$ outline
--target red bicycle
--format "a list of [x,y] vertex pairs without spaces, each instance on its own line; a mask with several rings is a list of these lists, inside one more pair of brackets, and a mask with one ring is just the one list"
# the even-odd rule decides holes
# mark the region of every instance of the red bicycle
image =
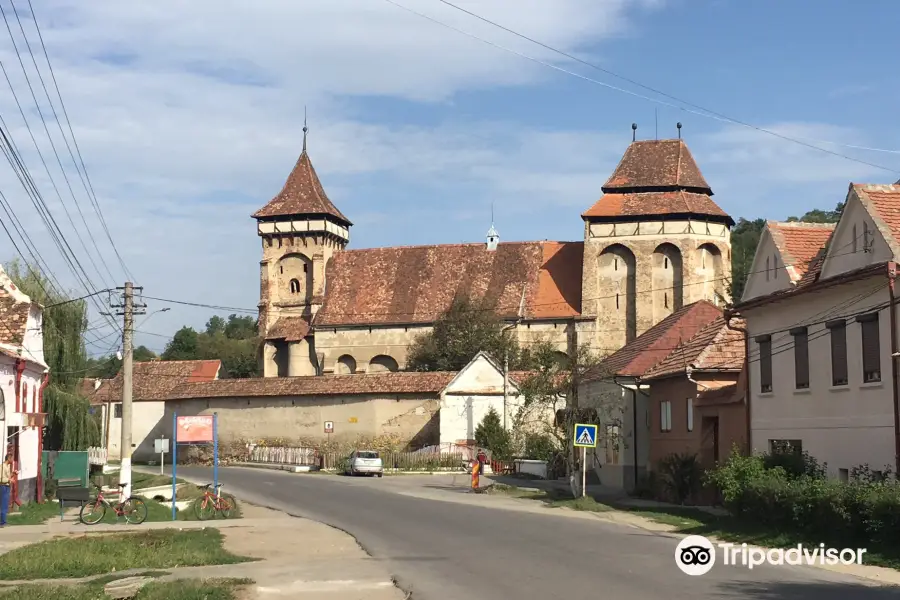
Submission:
[[[130,497],[114,505],[104,497],[104,493],[101,486],[94,484],[98,491],[97,497],[81,507],[79,518],[84,525],[93,525],[103,520],[108,507],[112,507],[116,514],[117,518],[124,516],[127,522],[131,524],[139,524],[144,522],[147,517],[147,507],[143,500],[137,497]],[[119,492],[108,492],[109,495],[121,495],[126,484],[119,483]]]
[[230,517],[233,506],[229,500],[221,496],[220,491],[224,484],[218,484],[214,494],[210,489],[214,484],[206,484],[204,487],[204,494],[195,502],[194,507],[198,520],[206,520],[212,517],[217,513],[221,513],[224,518]]

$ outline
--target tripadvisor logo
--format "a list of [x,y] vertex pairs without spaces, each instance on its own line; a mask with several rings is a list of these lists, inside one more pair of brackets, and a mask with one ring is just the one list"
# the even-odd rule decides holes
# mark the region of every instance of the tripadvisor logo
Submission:
[[675,550],[676,564],[683,573],[693,576],[705,575],[716,563],[718,553],[721,557],[721,564],[727,566],[739,566],[751,569],[765,564],[778,566],[783,565],[824,565],[833,566],[838,564],[849,565],[862,563],[866,549],[838,548],[828,548],[823,544],[806,548],[802,544],[789,548],[776,548],[768,549],[749,546],[745,544],[719,543],[715,545],[708,539],[702,536],[688,536],[681,540]]

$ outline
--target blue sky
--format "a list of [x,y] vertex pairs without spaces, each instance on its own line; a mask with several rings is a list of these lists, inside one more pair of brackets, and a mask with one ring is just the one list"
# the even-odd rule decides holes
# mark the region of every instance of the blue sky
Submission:
[[[481,241],[489,225],[492,203],[502,240],[581,239],[580,213],[591,205],[630,140],[632,122],[638,122],[638,138],[648,138],[674,136],[676,121],[684,124],[683,134],[722,207],[736,217],[777,219],[841,201],[850,180],[884,183],[900,180],[900,153],[854,150],[846,144],[900,151],[900,125],[896,111],[900,82],[893,57],[900,56],[900,39],[878,31],[900,18],[900,7],[888,0],[861,3],[706,0],[459,0],[459,5],[631,79],[734,118],[892,169],[893,173],[810,150],[763,133],[630,96],[541,66],[444,28],[381,0],[294,0],[159,2],[40,0],[35,9],[74,129],[114,240],[148,296],[254,309],[258,298],[259,243],[250,214],[278,192],[300,150],[304,106],[309,107],[310,154],[331,198],[353,222],[352,247]],[[497,43],[598,80],[651,96],[656,95],[555,55],[432,0],[396,0],[403,5]],[[66,190],[57,198],[7,88],[0,86],[0,107],[32,173],[55,214],[75,205]],[[47,245],[46,258],[59,279],[77,289],[6,163],[0,167],[0,184],[37,239]],[[137,340],[158,350],[181,324],[203,325],[211,312],[184,306],[148,320]],[[80,231],[91,251],[117,264],[86,198],[75,190],[90,219]],[[22,101],[30,102],[29,90],[7,35],[0,35],[0,56]],[[33,48],[38,44],[23,0],[17,0]],[[90,351],[115,350],[114,335]],[[43,131],[32,105],[29,119],[37,134]],[[100,288],[114,283],[100,272],[94,278]],[[48,139],[38,135],[39,145],[52,157]],[[15,251],[2,239],[3,258]],[[151,312],[167,305],[149,302]]]

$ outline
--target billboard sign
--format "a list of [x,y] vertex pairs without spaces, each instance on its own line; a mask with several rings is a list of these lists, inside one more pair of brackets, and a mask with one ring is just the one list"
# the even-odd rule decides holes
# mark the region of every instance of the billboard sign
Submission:
[[177,416],[176,437],[177,443],[212,443],[214,440],[213,432],[214,428],[213,423],[215,418],[211,415],[200,415],[196,416]]

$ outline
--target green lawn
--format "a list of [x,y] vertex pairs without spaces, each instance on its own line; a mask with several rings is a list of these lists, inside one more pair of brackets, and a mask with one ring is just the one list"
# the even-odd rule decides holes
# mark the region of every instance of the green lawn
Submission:
[[[183,580],[168,582],[152,582],[140,590],[133,600],[236,600],[237,594],[241,587],[253,583],[249,579],[212,579],[203,581],[197,580]],[[95,600],[106,597],[103,591],[103,584],[118,578],[112,577],[89,584],[69,586],[43,585],[31,585],[17,586],[8,590],[0,589],[0,599],[21,600]]]
[[24,580],[28,579],[82,577],[125,570],[139,566],[146,569],[161,569],[179,566],[196,566],[239,563],[253,560],[228,553],[222,546],[222,535],[218,530],[210,528],[198,530],[151,530],[134,533],[77,536],[46,541],[18,548],[0,556],[0,580]]
[[54,517],[59,518],[59,505],[57,501],[53,501],[40,504],[34,502],[26,504],[20,507],[18,511],[8,513],[8,525],[12,526],[17,525],[39,525],[44,523],[49,519]]

